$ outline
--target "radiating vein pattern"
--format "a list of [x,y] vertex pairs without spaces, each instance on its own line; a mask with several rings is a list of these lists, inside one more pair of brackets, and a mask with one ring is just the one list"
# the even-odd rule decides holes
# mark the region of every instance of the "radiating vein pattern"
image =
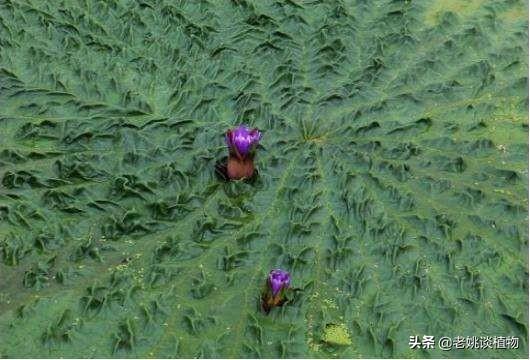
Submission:
[[[527,4],[521,0],[336,0],[75,1],[0,0],[0,357],[269,357],[526,357],[528,353],[528,46]],[[216,176],[215,165],[227,155],[224,132],[240,123],[259,128],[263,135],[256,159],[257,179],[227,182]],[[409,336],[518,336],[518,349],[410,349]],[[265,314],[258,304],[269,270],[280,268],[292,273],[292,301]],[[341,329],[349,341],[333,343],[330,329]]]

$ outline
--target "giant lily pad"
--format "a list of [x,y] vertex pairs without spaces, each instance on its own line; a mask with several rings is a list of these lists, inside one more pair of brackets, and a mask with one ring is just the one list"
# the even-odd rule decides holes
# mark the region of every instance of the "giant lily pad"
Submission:
[[[355,346],[337,347],[341,357],[527,357],[528,320],[527,5],[522,0],[424,1],[389,0],[189,1],[52,1],[0,1],[0,357],[330,357],[321,339],[327,323],[340,320]],[[226,182],[215,175],[215,164],[229,154],[223,134],[241,123],[263,132],[254,162],[259,174],[253,181]],[[410,349],[408,337],[413,336],[515,336],[520,338],[518,349]],[[283,306],[273,308],[268,315],[260,311],[259,298],[270,269],[289,270],[295,292]]]

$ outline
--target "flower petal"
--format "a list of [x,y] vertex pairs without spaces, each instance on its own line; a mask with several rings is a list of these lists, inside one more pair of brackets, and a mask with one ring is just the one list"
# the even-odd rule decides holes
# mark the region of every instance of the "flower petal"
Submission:
[[258,143],[261,137],[261,134],[258,129],[250,129],[244,125],[239,125],[237,128],[227,131],[227,143],[229,147],[233,150],[238,152],[243,157],[253,150],[254,146]]
[[283,289],[289,288],[290,283],[290,277],[289,273],[284,271],[280,269],[273,269],[269,274],[268,278],[271,289],[274,296]]

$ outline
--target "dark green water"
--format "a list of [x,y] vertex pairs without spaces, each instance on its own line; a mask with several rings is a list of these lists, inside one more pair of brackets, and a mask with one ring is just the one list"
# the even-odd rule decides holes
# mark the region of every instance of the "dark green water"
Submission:
[[[528,357],[528,14],[525,1],[389,1],[247,1],[71,1],[3,0],[0,9],[0,357]],[[260,174],[255,182],[221,182],[214,174],[214,164],[227,155],[223,132],[241,122],[260,129],[264,135],[255,161]],[[518,349],[423,349],[410,349],[409,336],[449,336],[513,336],[519,338]],[[278,266],[292,273],[292,286],[300,289],[289,304],[265,314],[258,309],[259,296],[269,270]]]

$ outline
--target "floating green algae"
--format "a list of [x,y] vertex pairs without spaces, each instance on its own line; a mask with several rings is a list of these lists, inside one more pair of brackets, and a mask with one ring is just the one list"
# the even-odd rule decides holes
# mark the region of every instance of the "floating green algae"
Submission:
[[329,324],[325,327],[324,334],[322,340],[327,343],[333,345],[338,345],[342,346],[351,345],[351,341],[350,336],[347,329],[344,324]]
[[[0,357],[225,357],[342,357],[527,358],[528,352],[528,52],[527,2],[513,0],[447,1],[365,0],[321,1],[317,0],[85,1],[50,1],[22,0],[0,2]],[[255,163],[259,175],[254,182],[221,182],[215,175],[215,164],[227,155],[224,132],[242,122],[263,132]],[[520,347],[504,349],[410,349],[409,336],[517,336]],[[293,291],[287,304],[264,315],[259,308],[260,293],[271,268],[290,271]],[[322,340],[327,323],[341,323],[353,346],[338,346],[331,355]]]

